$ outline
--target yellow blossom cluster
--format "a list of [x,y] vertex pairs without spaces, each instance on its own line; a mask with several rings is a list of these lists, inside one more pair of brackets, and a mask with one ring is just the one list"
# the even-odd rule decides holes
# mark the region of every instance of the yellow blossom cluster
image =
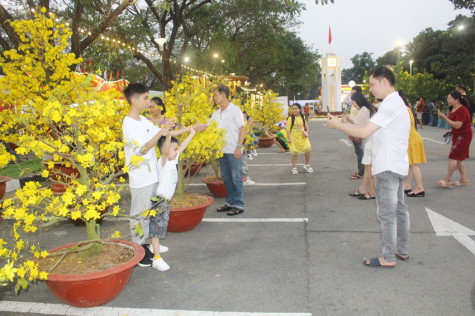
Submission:
[[15,156],[10,154],[6,149],[4,145],[0,143],[0,168],[5,166],[6,165],[11,161],[15,161]]

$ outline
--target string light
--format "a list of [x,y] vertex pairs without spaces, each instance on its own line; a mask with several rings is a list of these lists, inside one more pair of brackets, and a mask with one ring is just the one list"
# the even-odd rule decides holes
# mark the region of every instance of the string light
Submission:
[[[106,43],[110,41],[118,46],[120,46],[121,43],[123,48],[131,51],[140,53],[149,58],[157,58],[162,60],[162,55],[155,53],[151,53],[147,51],[139,49],[118,39],[117,39],[101,34],[99,39],[104,41]],[[175,64],[179,64],[183,68],[190,71],[210,77],[216,76],[203,70],[197,69],[179,62],[175,57],[171,56],[170,61]],[[92,35],[91,31],[84,28],[78,28],[79,32],[85,34]],[[60,23],[60,18],[56,18],[53,20],[57,23]],[[52,17],[55,14],[51,11],[47,14]],[[66,21],[65,26],[69,27],[70,23]],[[35,13],[36,11],[33,7],[30,12]],[[224,63],[224,60],[220,61]]]

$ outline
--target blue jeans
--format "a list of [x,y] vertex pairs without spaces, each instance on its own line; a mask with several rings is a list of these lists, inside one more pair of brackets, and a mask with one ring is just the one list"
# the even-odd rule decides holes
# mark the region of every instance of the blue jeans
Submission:
[[375,175],[376,187],[377,218],[381,226],[381,249],[382,255],[385,261],[391,262],[395,262],[395,251],[404,256],[408,255],[408,247],[410,227],[410,221],[408,208],[404,201],[404,181],[406,177],[390,171],[386,171]]
[[233,207],[244,209],[243,192],[242,171],[241,173],[242,162],[242,158],[237,160],[234,158],[234,154],[225,154],[219,160],[220,169],[222,178],[224,182],[227,195],[226,196],[226,204]]

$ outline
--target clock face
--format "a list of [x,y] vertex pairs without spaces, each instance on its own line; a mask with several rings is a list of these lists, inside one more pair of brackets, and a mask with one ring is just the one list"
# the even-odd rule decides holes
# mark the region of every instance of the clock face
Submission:
[[336,58],[332,57],[330,58],[328,58],[327,61],[327,66],[330,67],[336,67]]

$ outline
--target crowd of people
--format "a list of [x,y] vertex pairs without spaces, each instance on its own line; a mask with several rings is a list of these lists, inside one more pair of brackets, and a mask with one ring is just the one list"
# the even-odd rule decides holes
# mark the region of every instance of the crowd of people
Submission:
[[[349,194],[361,200],[376,200],[378,220],[381,226],[381,246],[382,256],[363,261],[364,266],[390,268],[396,266],[396,259],[409,260],[409,212],[404,200],[404,193],[409,197],[425,197],[419,164],[426,163],[423,141],[417,130],[417,123],[421,121],[419,113],[421,98],[414,112],[402,91],[395,91],[395,75],[389,67],[377,67],[370,74],[370,91],[375,98],[374,105],[364,96],[360,87],[354,87],[351,96],[352,108],[351,115],[342,115],[341,120],[329,114],[326,125],[331,129],[337,129],[349,135],[354,145],[357,158],[358,171],[350,176],[351,179],[363,179],[358,189]],[[123,92],[131,107],[123,122],[124,143],[126,163],[129,167],[133,156],[143,156],[143,161],[129,169],[129,183],[131,195],[130,226],[132,240],[142,245],[146,254],[139,265],[152,267],[160,271],[166,271],[171,268],[160,255],[169,249],[159,241],[166,237],[172,199],[178,182],[177,166],[179,157],[196,133],[207,128],[208,124],[200,124],[175,130],[175,120],[165,118],[165,105],[160,98],[148,99],[148,89],[140,83],[132,83]],[[220,172],[227,192],[225,204],[217,208],[217,212],[224,212],[229,216],[243,214],[245,207],[243,193],[243,174],[248,180],[247,160],[258,154],[250,147],[242,155],[246,133],[253,135],[252,119],[229,99],[230,89],[224,85],[218,85],[213,92],[213,100],[218,107],[209,120],[217,122],[219,128],[225,130],[225,145],[223,149],[223,157],[219,159]],[[437,115],[451,126],[453,135],[447,175],[437,183],[440,187],[467,186],[469,182],[464,161],[469,155],[469,148],[472,137],[473,101],[456,89],[448,95],[449,112],[445,114],[439,111]],[[303,154],[305,161],[303,169],[310,174],[314,169],[310,166],[311,148],[309,133],[308,116],[299,104],[294,103],[287,121],[277,123],[278,132],[273,137],[281,152],[290,152],[292,165],[291,174],[298,175],[297,163],[298,155]],[[173,136],[190,133],[181,144]],[[450,181],[455,170],[459,171],[460,179],[454,182]],[[149,108],[150,116],[146,119],[141,113]],[[158,147],[162,157],[157,159],[154,146]],[[150,211],[147,217],[141,216],[145,209]],[[138,234],[137,225],[142,226],[142,234]],[[152,240],[151,244],[146,243],[148,237]]]

